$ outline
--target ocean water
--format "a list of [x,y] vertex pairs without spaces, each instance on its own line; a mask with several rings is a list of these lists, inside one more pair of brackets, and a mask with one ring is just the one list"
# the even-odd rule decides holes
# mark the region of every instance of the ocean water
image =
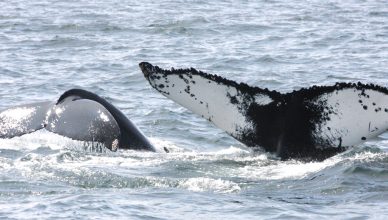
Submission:
[[[0,2],[0,109],[31,102],[57,99],[66,89],[79,88],[90,90],[105,98],[124,112],[150,139],[158,149],[156,153],[125,151],[97,153],[83,147],[83,143],[52,134],[44,130],[12,139],[0,140],[0,219],[11,219],[226,219],[387,219],[388,212],[388,134],[321,162],[283,161],[258,149],[247,148],[203,119],[165,98],[150,87],[142,75],[137,63],[146,61],[164,68],[192,67],[237,81],[286,92],[314,85],[328,85],[338,82],[363,82],[388,86],[388,2],[384,0],[318,0],[296,1],[267,0],[205,1],[200,0],[140,1],[106,0],[102,1],[70,0],[44,1],[6,0]],[[163,153],[164,146],[171,152]]]

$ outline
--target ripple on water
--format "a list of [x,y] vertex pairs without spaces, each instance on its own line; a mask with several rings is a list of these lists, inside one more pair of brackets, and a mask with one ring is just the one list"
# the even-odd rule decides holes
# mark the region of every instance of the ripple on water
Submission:
[[[19,104],[41,100],[55,100],[64,90],[81,87],[93,91],[106,98],[121,109],[151,140],[157,147],[157,153],[128,151],[100,152],[81,143],[42,131],[8,140],[0,140],[0,218],[85,218],[124,218],[149,219],[210,218],[214,219],[291,218],[308,219],[317,218],[380,218],[387,215],[387,136],[380,141],[367,143],[322,162],[281,161],[272,155],[256,150],[248,149],[223,132],[152,90],[143,77],[138,67],[138,62],[147,61],[165,68],[176,67],[186,68],[192,67],[251,85],[287,92],[314,84],[327,85],[340,81],[374,83],[386,86],[387,56],[387,5],[385,1],[276,1],[122,1],[118,0],[96,1],[15,1],[0,1],[0,85],[1,109]],[[171,153],[164,153],[166,147]]]

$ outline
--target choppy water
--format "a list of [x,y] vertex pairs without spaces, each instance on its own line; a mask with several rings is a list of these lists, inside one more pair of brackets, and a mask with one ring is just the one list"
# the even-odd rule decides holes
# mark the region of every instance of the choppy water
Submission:
[[140,61],[147,61],[165,68],[174,67],[193,67],[238,81],[282,91],[288,91],[315,84],[325,85],[340,81],[363,81],[388,86],[388,2],[384,0],[281,1],[277,0],[247,1],[128,1],[116,0],[94,1],[43,1],[8,0],[0,2],[0,108],[42,100],[55,100],[65,90],[76,87],[90,90],[106,98],[121,109],[151,140],[159,149],[168,148],[172,153],[149,153],[129,151],[98,153],[83,149],[81,143],[42,131],[9,140],[0,140],[0,218],[30,219],[56,218],[187,219],[291,219],[368,219],[384,219],[388,214],[388,135],[383,135],[379,141],[368,142],[354,149],[321,162],[280,161],[270,155],[247,148],[207,122],[160,95],[147,84],[137,65]]

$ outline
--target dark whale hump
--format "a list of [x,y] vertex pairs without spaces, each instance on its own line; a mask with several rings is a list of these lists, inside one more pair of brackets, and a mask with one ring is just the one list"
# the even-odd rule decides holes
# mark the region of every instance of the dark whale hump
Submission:
[[0,138],[10,138],[32,132],[45,127],[47,130],[73,139],[78,140],[96,143],[101,143],[110,150],[114,151],[118,148],[126,149],[145,150],[149,150],[154,151],[154,148],[147,139],[123,113],[104,99],[93,93],[80,89],[71,89],[62,94],[56,103],[50,102],[46,102],[17,106],[0,112]]

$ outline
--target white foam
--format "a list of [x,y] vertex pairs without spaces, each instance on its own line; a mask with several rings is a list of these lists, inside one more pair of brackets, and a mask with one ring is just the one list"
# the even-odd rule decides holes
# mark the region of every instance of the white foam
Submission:
[[[4,172],[11,170],[12,173],[19,173],[26,178],[62,181],[72,184],[101,185],[104,181],[114,187],[140,187],[179,188],[196,192],[233,193],[242,191],[244,185],[227,178],[240,179],[247,181],[293,179],[301,179],[342,162],[346,160],[352,161],[357,160],[374,160],[387,154],[364,152],[349,157],[345,154],[336,156],[321,162],[280,161],[271,159],[266,153],[254,152],[249,148],[240,148],[232,146],[224,149],[211,152],[198,152],[178,147],[174,143],[156,138],[152,138],[152,142],[157,146],[171,149],[175,147],[180,150],[171,153],[159,152],[147,152],[127,150],[121,150],[114,152],[94,153],[68,147],[73,140],[42,130],[35,133],[8,140],[0,140],[2,150],[4,145],[12,145],[14,150],[19,147],[24,147],[26,151],[20,159],[11,159],[0,158],[0,166]],[[58,150],[42,153],[33,150],[43,146]],[[169,176],[175,171],[179,173],[179,178]],[[154,173],[155,169],[159,170],[155,177]]]
[[188,151],[181,147],[179,147],[172,142],[167,140],[163,140],[159,138],[151,137],[149,138],[148,138],[155,148],[158,153],[166,152],[165,151],[166,148],[170,153],[174,153],[184,152]]
[[248,154],[252,152],[250,150],[246,148],[247,149],[237,148],[239,147],[230,146],[230,147],[214,152],[215,155],[235,155]]
[[18,107],[20,108],[15,108],[7,110],[4,111],[0,113],[0,117],[9,118],[10,120],[14,120],[18,121],[23,120],[27,118],[33,114],[35,112],[36,108],[32,107]]
[[45,129],[42,129],[31,133],[9,139],[0,139],[0,147],[4,149],[15,149],[19,150],[24,149],[35,149],[44,146],[48,146],[53,149],[61,149],[65,148],[69,146],[83,146],[83,141],[78,141],[50,132]]
[[196,178],[190,178],[181,182],[180,181],[179,187],[185,188],[186,189],[197,192],[211,191],[213,192],[224,193],[239,192],[241,189],[239,185],[231,181],[219,179],[215,179],[203,177],[200,177]]
[[261,163],[257,164],[260,166],[249,166],[239,169],[240,177],[247,178],[257,180],[268,180],[291,179],[300,179],[305,177],[312,173],[318,172],[321,170],[334,165],[340,161],[339,157],[328,159],[322,162],[309,162],[307,163],[293,160],[289,161],[267,161],[268,165]]
[[24,124],[28,123],[27,118],[28,120],[31,116],[31,115],[35,113],[36,109],[35,107],[17,107],[19,108],[14,108],[6,110],[0,113],[0,118],[2,123],[0,123],[0,133],[7,133],[8,130],[12,129],[17,130],[21,132],[24,130]]

